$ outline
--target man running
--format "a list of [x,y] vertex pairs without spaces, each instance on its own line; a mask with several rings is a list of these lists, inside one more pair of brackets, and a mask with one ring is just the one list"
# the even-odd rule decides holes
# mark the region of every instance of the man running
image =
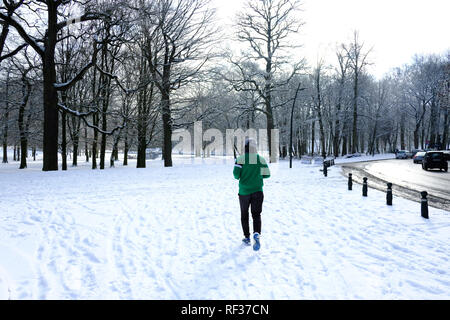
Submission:
[[270,178],[270,171],[266,161],[262,156],[258,155],[256,143],[254,139],[246,139],[245,146],[245,153],[236,159],[233,172],[234,177],[239,180],[239,198],[241,213],[241,220],[244,236],[243,242],[247,245],[251,244],[250,238],[249,221],[249,208],[251,205],[251,210],[253,222],[253,237],[255,242],[253,248],[256,252],[260,247],[261,223],[261,218],[262,206],[264,198],[263,189],[263,179]]

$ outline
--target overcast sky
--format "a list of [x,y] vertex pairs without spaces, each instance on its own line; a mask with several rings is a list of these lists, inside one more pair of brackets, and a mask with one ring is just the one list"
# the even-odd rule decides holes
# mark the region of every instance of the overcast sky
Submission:
[[[359,30],[360,38],[367,48],[374,47],[369,60],[374,64],[371,68],[371,73],[379,78],[390,69],[410,62],[414,54],[437,53],[441,54],[450,49],[450,0],[334,0],[303,0],[302,11],[299,16],[305,24],[299,37],[303,45],[302,54],[312,64],[316,62],[318,57],[322,57],[329,63],[334,63],[334,52],[337,43],[347,42],[351,39],[353,30]],[[236,12],[243,8],[244,0],[213,0],[213,4],[216,6],[221,23],[230,23]]]

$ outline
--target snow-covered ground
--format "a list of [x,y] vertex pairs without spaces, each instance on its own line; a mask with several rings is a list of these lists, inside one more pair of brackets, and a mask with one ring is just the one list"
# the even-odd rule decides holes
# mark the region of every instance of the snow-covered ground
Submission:
[[450,299],[450,213],[430,207],[430,221],[420,217],[420,204],[395,197],[393,207],[385,206],[385,193],[369,189],[369,198],[362,198],[360,186],[354,185],[354,191],[347,191],[347,182],[336,167],[331,167],[327,179],[319,171],[320,167],[294,161],[294,168],[289,170],[287,161],[269,165],[273,176],[265,182],[265,198],[262,217],[262,249],[258,252],[242,245],[237,181],[232,177],[233,161],[213,159],[193,161],[176,157],[173,168],[164,168],[161,160],[148,161],[147,169],[136,169],[133,160],[128,167],[92,171],[86,164],[66,172],[41,172],[41,163],[31,161],[27,170],[17,170],[18,163],[0,164],[0,298],[5,299]]

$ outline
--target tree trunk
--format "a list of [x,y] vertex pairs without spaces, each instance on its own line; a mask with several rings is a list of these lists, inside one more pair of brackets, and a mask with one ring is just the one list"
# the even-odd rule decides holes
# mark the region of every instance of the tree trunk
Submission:
[[147,133],[148,115],[146,111],[147,103],[147,87],[139,94],[138,105],[138,118],[137,131],[138,139],[137,168],[146,168],[146,160],[147,138]]
[[21,161],[19,169],[25,169],[27,166],[26,158],[27,156],[27,145],[28,145],[26,137],[22,139],[21,140]]
[[334,157],[338,157],[339,156],[340,132],[339,130],[340,124],[339,116],[341,108],[341,104],[339,102],[338,105],[336,107],[336,111],[335,130],[333,141],[333,145]]
[[58,99],[57,92],[54,86],[56,82],[55,50],[57,35],[57,7],[59,4],[51,1],[47,1],[48,11],[48,27],[44,43],[45,47],[43,59],[43,93],[44,115],[44,121],[43,125],[44,129],[43,138],[43,171],[58,171],[58,126],[59,122],[58,115],[58,107],[57,109]]
[[375,120],[374,127],[370,144],[369,148],[368,152],[369,151],[372,156],[374,156],[376,147],[376,144],[378,139],[376,138],[377,132],[377,128],[378,122],[379,121]]
[[[97,150],[98,136],[98,132],[95,128],[93,132],[92,151],[92,155],[91,153],[92,161],[92,168],[93,170],[97,169]],[[94,97],[97,96],[96,87],[97,83],[96,82],[97,70],[95,67],[93,72],[92,87],[92,94]],[[99,117],[98,112],[92,114],[92,116],[93,126],[98,127],[99,121]],[[97,102],[97,110],[99,109],[99,105]],[[102,85],[101,83],[100,86]]]
[[[98,131],[96,130],[95,129],[93,133],[92,152],[92,169],[97,169],[97,151],[98,135]],[[93,116],[93,124],[94,126],[98,126],[98,114],[94,113]]]
[[422,127],[421,134],[421,148],[424,149],[425,149],[426,139],[425,128],[425,124],[426,123],[422,122],[421,127]]
[[322,119],[322,113],[320,110],[318,111],[319,123],[320,138],[321,144],[321,154],[323,158],[326,158],[326,145],[324,127]]
[[164,167],[172,167],[172,143],[171,139],[172,135],[172,125],[169,94],[162,93],[162,112],[163,128],[164,138],[163,145]]
[[75,167],[77,166],[77,159],[79,151],[79,139],[78,135],[74,137],[73,144],[73,155],[72,166]]
[[114,143],[110,159],[110,167],[114,167],[115,166],[114,163],[115,160],[118,160],[118,146],[120,139],[120,131],[116,137],[115,136]]
[[147,147],[146,138],[146,127],[142,127],[138,129],[138,145],[137,164],[137,168],[146,168],[146,145]]
[[430,107],[431,112],[430,117],[430,144],[433,145],[437,143],[438,138],[439,118],[437,105],[434,96],[431,101],[431,109]]
[[89,162],[89,151],[88,140],[87,131],[87,127],[84,128],[84,132],[85,144],[84,142],[85,150],[84,149],[85,154],[86,162]]
[[[264,99],[266,115],[267,123],[267,132],[269,155],[269,159],[270,163],[275,163],[277,160],[273,150],[272,149],[272,131],[274,128],[274,121],[272,105],[272,60],[270,57],[267,61],[266,66],[265,86],[264,89],[265,99]],[[267,52],[271,52],[271,44],[269,40],[267,44],[268,45]]]
[[[272,150],[272,131],[274,128],[274,121],[271,107],[269,105],[270,111],[266,114],[267,124],[267,135],[268,139],[267,139],[269,151],[269,159],[270,163],[274,163],[276,162],[276,158],[274,152],[274,150]],[[269,106],[266,106],[266,111],[268,107]]]
[[324,159],[326,158],[326,150],[325,135],[323,122],[322,115],[322,103],[320,85],[321,76],[321,72],[320,67],[318,67],[316,77],[316,92],[317,104],[316,109],[318,117],[321,148],[321,154]]
[[[106,135],[105,133],[101,133],[100,152],[100,168],[102,171],[105,167],[105,163],[106,143]],[[107,130],[107,126],[106,113],[103,113],[102,116],[102,130],[106,131]]]
[[8,131],[9,111],[9,77],[10,73],[8,71],[7,73],[5,89],[5,112],[4,116],[3,135],[3,139],[2,143],[3,147],[3,152],[2,163],[8,163],[8,154],[7,150],[8,144]]
[[20,139],[21,154],[20,163],[20,169],[25,169],[27,166],[26,160],[27,154],[27,134],[25,129],[24,118],[25,109],[28,102],[31,86],[26,79],[24,75],[22,78],[22,102],[19,107],[18,122],[19,131]]
[[406,149],[405,138],[405,116],[403,113],[401,117],[400,128],[400,140],[401,150],[405,150]]
[[444,111],[444,120],[443,139],[442,144],[443,149],[448,149],[449,139],[449,133],[450,121],[449,117],[450,107],[450,80],[446,80],[448,81],[444,84],[444,88],[445,92],[443,94],[442,103]]
[[396,151],[394,150],[398,148],[398,137],[399,125],[397,122],[397,125],[394,131],[394,135],[392,143],[391,142],[391,137],[389,137],[389,143],[391,147],[391,152]]
[[126,127],[125,130],[124,147],[124,153],[123,166],[128,166],[128,147],[129,149],[128,142],[128,127]]
[[[102,117],[101,127],[102,131],[107,131],[107,112],[109,105],[109,85],[107,85],[109,82],[104,75],[100,75],[100,84],[103,88],[102,90],[102,108],[101,119]],[[106,134],[101,132],[100,153],[100,170],[104,170],[105,166],[106,140]],[[107,48],[105,44],[103,48]],[[104,65],[103,68],[104,70]]]
[[[66,129],[67,125],[66,121],[67,119],[67,115],[65,111],[62,112],[61,123],[62,132],[61,135],[61,144],[62,164],[62,170],[65,171],[67,170],[67,136]],[[66,105],[65,101],[64,100],[64,105]]]
[[79,145],[80,143],[80,134],[81,120],[77,117],[72,116],[71,118],[72,122],[72,126],[73,128],[71,131],[71,137],[73,145],[73,153],[72,166],[75,167],[77,166],[78,158],[79,154],[81,157],[81,153]]
[[[170,104],[170,78],[171,68],[170,64],[166,64],[163,68],[162,84],[161,97],[161,105],[163,125],[163,149],[164,167],[173,167],[172,160],[172,122]],[[164,61],[168,61],[167,53]]]
[[358,110],[358,106],[357,102],[358,98],[358,72],[355,72],[354,86],[353,109],[353,117],[352,138],[352,146],[351,151],[352,153],[356,153],[357,149],[356,150],[357,144],[357,126]]
[[[342,156],[347,155],[349,152],[349,134],[343,132],[342,141]],[[344,122],[344,126],[345,128],[345,124]]]
[[416,149],[420,148],[419,147],[419,133],[420,123],[416,123],[413,133],[414,147]]
[[300,84],[299,84],[295,94],[291,111],[290,124],[290,130],[289,149],[289,154],[290,168],[292,168],[292,160],[294,151],[293,148],[293,125],[294,111],[297,98],[299,90],[300,90]]
[[2,163],[8,163],[7,146],[7,131],[5,131],[3,138],[3,152]]
[[446,109],[445,108],[444,121],[444,126],[442,140],[442,147],[443,149],[447,149],[448,142],[449,126],[450,126],[449,119],[449,114],[448,105]]
[[364,132],[361,132],[360,135],[359,139],[360,143],[360,151],[361,153],[365,153],[365,137]]
[[18,124],[19,128],[20,140],[21,155],[20,160],[20,165],[19,169],[25,169],[27,166],[26,158],[27,152],[27,139],[26,134],[24,130],[24,125],[23,121],[24,115],[24,110],[25,106],[21,105],[19,109]]

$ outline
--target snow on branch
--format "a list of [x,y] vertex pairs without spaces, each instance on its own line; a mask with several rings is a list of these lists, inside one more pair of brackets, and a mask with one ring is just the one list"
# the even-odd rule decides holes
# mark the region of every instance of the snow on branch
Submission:
[[64,83],[55,83],[54,86],[57,91],[65,91],[69,89],[71,87],[77,82],[81,80],[85,74],[91,67],[96,65],[97,58],[97,54],[99,50],[95,44],[94,47],[94,52],[92,56],[92,61],[82,68],[82,70],[70,80]]
[[65,91],[69,89],[71,87],[77,82],[81,80],[86,72],[92,67],[94,63],[92,62],[90,62],[74,77],[70,80],[64,83],[55,83],[54,86],[58,91]]
[[14,50],[9,53],[2,56],[0,56],[0,62],[11,57],[12,57],[22,50],[25,47],[29,45],[26,43],[25,43],[19,46]]
[[0,12],[0,21],[4,21],[6,25],[8,25],[12,26],[16,30],[23,40],[33,48],[40,56],[44,56],[45,49],[37,42],[41,42],[42,41],[36,39],[27,33],[27,32],[18,21],[15,20],[12,16],[6,15]]
[[126,118],[123,125],[115,127],[115,128],[109,131],[105,131],[101,129],[97,126],[90,124],[86,118],[88,116],[94,114],[98,112],[97,110],[93,110],[86,112],[82,113],[78,111],[74,110],[71,109],[66,106],[59,103],[58,104],[58,108],[68,113],[78,117],[81,118],[86,125],[87,126],[95,130],[100,133],[108,135],[113,135],[116,131],[121,130],[126,127],[127,123]]
[[112,74],[106,71],[105,71],[97,65],[95,65],[96,69],[101,73],[106,76],[114,80],[120,89],[124,92],[126,96],[128,96],[140,90],[140,88],[134,89],[128,89],[123,86],[120,82],[118,78],[118,76]]
[[58,31],[62,30],[62,29],[71,25],[87,21],[98,20],[110,17],[110,15],[103,13],[97,12],[99,13],[85,13],[84,15],[77,17],[73,18],[69,18],[59,23],[58,23],[56,27]]

